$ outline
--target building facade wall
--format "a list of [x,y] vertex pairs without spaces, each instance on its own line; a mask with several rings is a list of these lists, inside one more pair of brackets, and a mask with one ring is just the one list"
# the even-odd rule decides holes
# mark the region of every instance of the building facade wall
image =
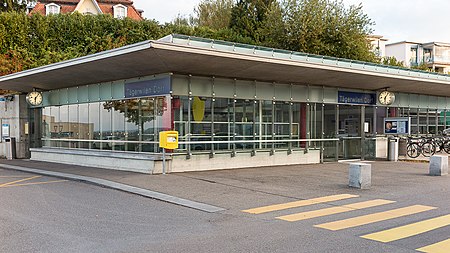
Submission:
[[28,130],[29,122],[29,115],[27,103],[24,95],[12,95],[4,98],[4,101],[0,101],[0,116],[1,120],[2,130],[6,127],[9,128],[9,134],[2,133],[0,145],[0,157],[7,157],[7,147],[8,143],[4,141],[6,137],[11,137],[15,138],[16,144],[16,158],[25,158],[29,157],[29,128]]
[[[376,100],[378,93],[364,90],[354,90],[316,86],[265,82],[171,74],[151,76],[44,92],[44,102],[40,109],[43,117],[38,117],[41,135],[40,143],[44,150],[37,151],[33,158],[45,157],[53,161],[71,163],[70,150],[82,150],[97,154],[101,152],[117,152],[131,155],[145,153],[158,157],[139,172],[156,173],[161,171],[162,165],[158,143],[158,132],[166,130],[175,130],[179,132],[180,148],[170,153],[172,172],[212,169],[312,163],[342,159],[361,158],[385,158],[387,142],[383,122],[384,117],[411,117],[411,135],[435,135],[450,126],[446,111],[450,111],[450,98],[402,93],[396,93],[396,100],[392,105],[382,106]],[[360,94],[371,94],[373,100],[365,104],[357,104],[340,99],[341,92]],[[64,155],[45,155],[45,149],[63,150]],[[111,163],[126,164],[126,157],[122,160]],[[144,88],[131,89],[137,83]],[[130,92],[138,96],[128,97]],[[159,94],[149,95],[152,91]]]

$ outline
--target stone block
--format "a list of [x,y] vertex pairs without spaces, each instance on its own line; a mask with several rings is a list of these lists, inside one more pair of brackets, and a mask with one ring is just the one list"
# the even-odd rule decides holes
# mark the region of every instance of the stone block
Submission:
[[429,175],[434,176],[439,176],[448,175],[448,156],[440,155],[434,155],[430,158],[429,169]]
[[370,189],[371,185],[371,164],[361,163],[350,163],[349,170],[349,186],[352,187],[362,189]]

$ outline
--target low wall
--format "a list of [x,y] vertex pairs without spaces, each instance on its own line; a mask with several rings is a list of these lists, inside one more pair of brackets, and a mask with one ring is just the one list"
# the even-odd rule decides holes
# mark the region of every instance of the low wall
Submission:
[[[172,164],[168,166],[169,173],[170,172],[204,171],[209,170],[230,169],[255,167],[288,165],[320,163],[320,150],[310,150],[305,155],[304,151],[295,151],[288,155],[286,151],[275,152],[274,155],[269,155],[269,152],[257,152],[255,156],[252,156],[248,153],[237,153],[235,157],[233,157],[229,154],[216,154],[213,158],[209,158],[209,155],[193,155],[189,160],[184,156],[176,156],[172,157]],[[155,166],[155,173],[160,173],[161,170],[160,166]]]
[[[189,160],[183,155],[167,156],[166,167],[167,172],[178,172],[199,171],[242,168],[272,166],[320,163],[320,152],[317,150],[310,150],[306,154],[302,151],[295,151],[289,155],[284,151],[275,152],[273,156],[266,152],[257,152],[255,156],[251,156],[250,153],[237,153],[234,158],[229,154],[216,154],[213,158],[209,158],[209,154],[197,155],[193,155]],[[68,149],[46,148],[41,148],[37,149],[31,149],[31,160],[51,162],[84,166],[101,168],[136,172],[150,174],[158,174],[162,173],[162,159],[161,155],[156,155],[137,153],[121,152],[99,151]]]
[[31,153],[31,160],[51,162],[101,168],[137,172],[141,173],[152,174],[155,166],[155,157],[151,155],[139,153],[125,153],[102,151],[90,151],[86,150],[64,149],[41,148],[37,149],[30,149]]

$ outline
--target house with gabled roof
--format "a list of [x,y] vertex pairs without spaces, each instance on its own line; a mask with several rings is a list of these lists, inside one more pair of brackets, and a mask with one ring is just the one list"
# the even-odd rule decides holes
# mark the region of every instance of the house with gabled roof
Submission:
[[116,18],[125,18],[127,17],[136,20],[141,20],[143,19],[142,15],[143,11],[135,8],[131,0],[39,0],[34,7],[30,12],[30,14],[34,14],[38,13],[43,15],[47,15],[65,13],[70,13],[77,12],[88,15],[105,14],[110,14]]

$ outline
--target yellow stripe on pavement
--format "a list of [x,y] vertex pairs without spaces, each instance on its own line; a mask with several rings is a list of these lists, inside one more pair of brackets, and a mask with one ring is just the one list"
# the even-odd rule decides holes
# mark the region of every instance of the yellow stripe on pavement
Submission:
[[260,214],[275,211],[283,210],[291,208],[306,206],[322,203],[330,202],[335,201],[351,198],[359,197],[359,195],[341,194],[339,195],[333,195],[329,196],[310,199],[297,201],[286,203],[267,206],[256,208],[246,210],[242,210],[242,212],[244,212],[254,214]]
[[450,214],[443,216],[439,217],[422,221],[415,223],[399,227],[383,231],[362,236],[360,237],[381,242],[390,242],[420,234],[436,229],[450,225]]
[[449,253],[450,251],[450,239],[434,244],[421,248],[417,249],[417,251],[419,251],[429,253]]
[[32,177],[31,177],[23,179],[10,182],[2,184],[0,184],[0,187],[3,187],[17,183],[30,180],[37,178],[39,178],[42,176],[34,176]]
[[36,185],[45,184],[54,183],[65,182],[69,180],[54,180],[56,181],[50,181],[40,182],[30,183],[18,184],[3,186],[2,188],[12,187],[21,186]]
[[401,217],[431,210],[438,208],[434,207],[419,205],[414,205],[406,207],[372,214],[357,217],[338,221],[332,222],[316,225],[314,227],[322,228],[334,231],[355,227],[387,220]]
[[24,176],[0,176],[0,178],[24,178]]
[[276,217],[279,219],[292,222],[325,216],[347,212],[378,206],[388,204],[396,202],[394,201],[380,199],[376,199],[378,200],[374,200],[362,202],[346,205],[335,207],[328,208],[317,210],[306,212],[298,213],[284,216]]

